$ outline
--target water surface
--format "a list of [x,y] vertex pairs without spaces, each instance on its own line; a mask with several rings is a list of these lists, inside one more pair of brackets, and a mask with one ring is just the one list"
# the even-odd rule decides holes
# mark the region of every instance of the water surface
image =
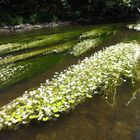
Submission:
[[[140,94],[137,94],[137,97],[135,101],[127,107],[125,105],[131,96],[132,87],[128,81],[118,89],[117,97],[116,101],[118,102],[114,108],[110,107],[102,97],[96,96],[92,99],[88,100],[80,105],[70,112],[63,115],[55,121],[51,121],[46,123],[41,123],[33,122],[28,126],[23,126],[18,129],[13,131],[9,130],[4,131],[0,132],[0,140],[63,140],[140,140],[140,108],[139,110],[140,102]],[[43,56],[39,56],[34,58],[16,63],[16,65],[20,65],[31,64],[32,66],[29,71],[25,74],[23,78],[16,83],[6,88],[0,89],[0,106],[4,105],[17,97],[22,95],[24,91],[40,85],[40,83],[44,83],[46,79],[51,79],[55,72],[59,72],[73,64],[76,64],[78,60],[91,55],[96,51],[98,51],[104,47],[108,46],[113,45],[119,42],[126,42],[136,40],[140,43],[140,33],[134,31],[130,31],[125,28],[125,24],[121,24],[122,30],[118,33],[102,43],[99,47],[88,52],[80,57],[76,58],[71,55],[67,53],[55,54]],[[37,31],[31,31],[20,33],[9,33],[5,35],[0,36],[2,43],[6,43],[10,41],[15,41],[19,38],[16,37],[20,34],[19,39],[23,40],[22,39],[23,35],[27,40],[29,36],[36,36],[36,34],[50,34],[63,32],[67,30],[69,31],[76,28],[85,28],[80,26],[78,27],[62,28],[52,29],[48,29]],[[5,38],[8,36],[8,39]]]

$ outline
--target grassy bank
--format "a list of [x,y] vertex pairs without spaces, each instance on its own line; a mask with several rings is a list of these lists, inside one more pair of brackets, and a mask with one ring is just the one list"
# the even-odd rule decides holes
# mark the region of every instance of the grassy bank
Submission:
[[97,53],[90,57],[78,62],[78,64],[72,66],[60,73],[56,73],[53,77],[51,81],[46,80],[46,82],[36,89],[25,92],[22,97],[16,99],[10,103],[4,106],[0,110],[0,129],[9,128],[14,128],[22,124],[28,124],[31,120],[46,121],[59,117],[63,113],[68,111],[73,108],[79,104],[87,98],[91,98],[95,94],[100,94],[100,90],[104,91],[105,97],[109,96],[109,93],[114,95],[117,87],[125,82],[125,78],[129,78],[135,80],[136,76],[136,68],[138,61],[140,57],[140,45],[135,43],[122,43],[109,47],[104,50]]

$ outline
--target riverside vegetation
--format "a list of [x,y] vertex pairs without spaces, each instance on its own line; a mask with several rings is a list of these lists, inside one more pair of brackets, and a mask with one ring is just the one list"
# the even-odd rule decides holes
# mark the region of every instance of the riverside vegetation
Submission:
[[130,78],[133,84],[138,78],[136,69],[137,69],[138,64],[140,56],[140,45],[136,43],[119,43],[119,44],[106,48],[96,53],[90,57],[88,57],[83,60],[78,62],[78,64],[72,66],[60,73],[56,73],[53,77],[51,81],[48,80],[43,84],[39,87],[33,90],[26,91],[23,96],[19,97],[8,104],[0,108],[0,129],[9,128],[15,128],[22,124],[28,124],[31,120],[46,121],[59,117],[63,113],[68,111],[75,107],[82,102],[87,98],[91,98],[94,95],[103,92],[105,97],[111,96],[109,95],[112,94],[114,99],[116,92],[116,88],[124,82],[126,81],[126,78]]

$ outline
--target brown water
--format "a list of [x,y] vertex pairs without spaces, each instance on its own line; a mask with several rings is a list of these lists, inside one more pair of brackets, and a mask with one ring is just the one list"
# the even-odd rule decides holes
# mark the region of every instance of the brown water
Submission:
[[[88,100],[80,105],[76,107],[76,109],[69,112],[69,113],[65,114],[56,120],[45,123],[41,123],[33,122],[28,126],[23,126],[16,130],[8,130],[0,132],[0,140],[140,140],[140,108],[139,110],[140,102],[140,94],[137,94],[137,97],[135,101],[127,107],[125,105],[129,99],[131,94],[131,86],[129,82],[128,82],[118,89],[117,98],[117,103],[115,107],[110,107],[102,97],[96,96],[92,99]],[[24,91],[34,87],[39,86],[41,82],[42,84],[46,79],[50,79],[57,70],[59,72],[71,65],[77,63],[78,60],[90,55],[94,52],[99,50],[103,47],[115,44],[118,42],[125,41],[135,40],[140,41],[140,33],[132,32],[125,30],[124,29],[121,33],[114,36],[109,40],[105,41],[100,47],[78,58],[75,58],[69,55],[64,55],[64,59],[63,59],[56,64],[51,67],[35,77],[32,78],[25,81],[22,81],[8,88],[1,90],[0,97],[0,106],[1,106],[7,103],[11,100],[23,94]]]

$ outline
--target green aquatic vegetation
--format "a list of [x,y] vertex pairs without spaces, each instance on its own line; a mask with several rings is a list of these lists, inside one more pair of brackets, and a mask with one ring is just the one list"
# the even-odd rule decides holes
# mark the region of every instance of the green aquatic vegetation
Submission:
[[136,72],[136,68],[138,61],[140,57],[140,45],[135,43],[121,43],[116,45],[108,47],[107,48],[96,53],[90,57],[87,57],[83,60],[78,62],[78,64],[72,66],[60,73],[56,73],[53,77],[51,81],[48,80],[43,84],[39,87],[35,89],[27,91],[22,96],[17,98],[10,103],[0,108],[0,129],[9,128],[14,128],[21,124],[28,124],[31,120],[46,121],[59,117],[63,113],[68,111],[73,108],[79,104],[87,98],[91,98],[95,94],[99,94],[104,91],[104,96],[107,97],[111,94],[115,95],[114,94],[117,87],[127,80],[124,79],[127,78],[134,79],[131,81],[135,81]]
[[6,59],[1,59],[0,61],[0,65],[11,63],[23,60],[34,57],[40,55],[44,55],[54,53],[58,53],[66,51],[72,48],[72,47],[75,43],[77,41],[70,41],[72,42],[61,44],[63,45],[59,45],[52,47],[43,49],[37,50],[30,52],[22,54],[9,57],[5,58]]
[[112,25],[109,26],[109,25],[105,27],[100,26],[102,27],[97,27],[89,31],[82,33],[82,36],[81,34],[80,39],[90,38],[94,38],[99,37],[104,35],[108,35],[113,33],[114,31],[114,33],[118,31],[117,27],[115,27]]
[[101,39],[97,38],[95,39],[87,39],[80,42],[76,44],[73,48],[71,53],[75,56],[79,56],[79,55],[83,54],[89,50],[96,47],[102,42]]
[[128,27],[126,28],[133,30],[140,31],[140,24],[131,24],[126,26]]
[[79,38],[80,40],[78,44],[77,42],[76,46],[75,44],[71,52],[74,56],[78,56],[82,54],[83,54],[91,49],[96,47],[98,46],[106,39],[111,35],[114,34],[116,34],[118,30],[114,27],[113,29],[113,26],[108,26],[106,27],[98,27],[97,29],[97,27],[92,30],[89,31],[82,34]]
[[69,40],[70,39],[78,37],[83,31],[84,30],[77,30],[79,31],[75,31],[63,33],[51,35],[48,36],[48,35],[40,39],[36,40],[26,43],[23,42],[11,43],[0,45],[0,54],[4,54],[17,51],[27,49],[35,48],[49,45],[60,42]]
[[20,65],[16,66],[15,64],[11,64],[9,65],[4,65],[0,66],[0,88],[5,86],[8,83],[12,84],[14,82],[13,78],[17,80],[17,82],[22,75],[26,74],[26,73],[30,67],[30,64],[22,65]]
[[0,66],[0,90],[5,88],[9,86],[24,80],[31,79],[33,77],[38,75],[54,66],[56,64],[60,62],[66,60],[62,52],[61,54],[43,55],[45,56],[37,57],[32,59],[28,59],[24,61],[22,61],[15,63],[9,64],[5,64]]

